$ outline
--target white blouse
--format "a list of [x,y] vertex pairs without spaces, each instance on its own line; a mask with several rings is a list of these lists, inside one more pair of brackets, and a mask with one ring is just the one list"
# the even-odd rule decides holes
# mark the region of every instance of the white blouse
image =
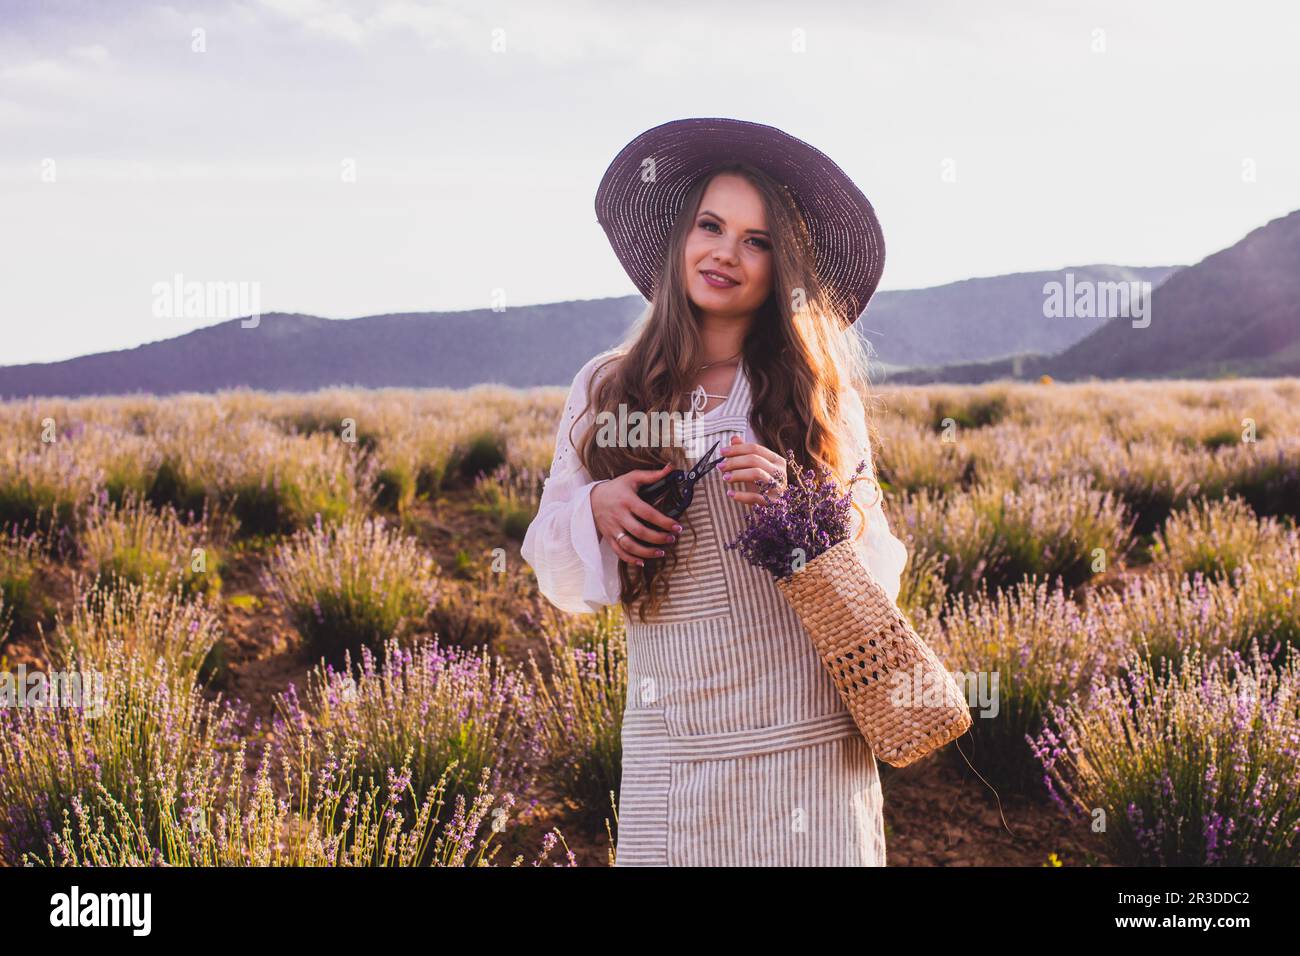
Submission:
[[[589,497],[596,482],[587,471],[569,438],[570,427],[586,403],[588,383],[595,367],[616,352],[611,350],[590,359],[574,378],[557,433],[553,463],[543,488],[538,514],[528,528],[521,549],[523,559],[533,568],[541,594],[562,610],[572,613],[590,613],[619,602],[618,558],[607,540],[598,540]],[[897,600],[903,570],[908,557],[905,545],[892,533],[875,484],[862,480],[854,484],[854,498],[868,518],[867,530],[856,540],[866,565],[891,598]],[[868,463],[864,473],[874,478],[875,472],[866,431],[865,412],[856,390],[848,388],[843,395],[851,452],[846,458],[852,470],[864,457]],[[573,432],[574,440],[579,442],[596,419],[589,409]],[[758,442],[751,426],[746,426],[745,442]],[[856,535],[860,521],[855,509],[853,531]]]

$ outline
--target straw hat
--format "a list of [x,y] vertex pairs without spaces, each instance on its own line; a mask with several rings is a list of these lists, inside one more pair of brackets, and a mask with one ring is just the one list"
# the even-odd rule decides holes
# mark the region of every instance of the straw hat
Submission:
[[843,307],[850,324],[862,313],[880,281],[885,254],[882,230],[870,202],[847,174],[820,150],[774,127],[729,118],[689,118],[666,123],[641,133],[620,151],[602,177],[595,199],[596,214],[618,258],[643,297],[652,299],[671,227],[691,186],[720,162],[745,161],[767,172],[789,189],[809,228],[820,278]]

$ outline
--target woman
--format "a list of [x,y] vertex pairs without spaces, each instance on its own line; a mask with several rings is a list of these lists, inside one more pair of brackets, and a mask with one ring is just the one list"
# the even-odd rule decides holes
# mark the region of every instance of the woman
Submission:
[[[544,595],[563,610],[580,613],[621,602],[626,626],[629,690],[622,722],[623,765],[618,815],[617,865],[885,865],[880,784],[875,760],[796,617],[768,576],[729,549],[765,481],[786,482],[786,448],[804,465],[826,466],[844,480],[871,451],[865,409],[857,389],[867,383],[860,338],[847,330],[875,290],[883,263],[883,244],[871,205],[842,171],[816,149],[772,127],[726,119],[691,119],[658,126],[633,140],[612,163],[597,192],[597,212],[619,259],[652,305],[622,347],[588,360],[571,387],[540,509],[521,547]],[[893,599],[908,554],[890,530],[875,483],[859,481],[853,494],[865,519],[858,541],[862,557]],[[638,489],[690,464],[715,441],[723,463],[700,479],[688,506],[677,521],[639,498]],[[592,425],[617,419],[623,413],[682,412],[677,445],[657,446]]]

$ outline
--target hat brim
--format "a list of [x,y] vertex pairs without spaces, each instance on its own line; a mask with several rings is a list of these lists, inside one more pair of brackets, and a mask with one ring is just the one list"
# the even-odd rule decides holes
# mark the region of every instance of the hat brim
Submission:
[[645,299],[653,298],[670,231],[691,186],[718,163],[741,160],[763,170],[788,187],[807,222],[819,275],[851,324],[863,313],[879,282],[884,266],[885,249],[882,230],[871,203],[846,173],[820,150],[772,126],[727,118],[689,118],[662,124],[638,135],[621,150],[604,173],[595,197],[596,216],[621,264]]

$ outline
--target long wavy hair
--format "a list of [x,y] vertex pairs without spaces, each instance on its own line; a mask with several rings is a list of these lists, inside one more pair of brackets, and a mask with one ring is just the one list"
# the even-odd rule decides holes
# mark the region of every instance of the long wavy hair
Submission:
[[[845,481],[857,462],[846,461],[840,399],[844,389],[856,388],[869,409],[868,353],[861,337],[847,328],[852,318],[818,278],[813,248],[805,221],[787,188],[760,169],[736,161],[714,167],[693,185],[671,230],[652,302],[621,343],[597,370],[615,364],[610,375],[592,375],[585,411],[617,413],[621,403],[628,411],[686,413],[696,372],[704,360],[698,312],[685,289],[684,245],[710,181],[721,173],[737,173],[754,185],[763,200],[772,244],[772,291],[757,313],[742,347],[741,360],[752,387],[750,423],[760,443],[782,455],[792,452],[800,467],[819,466]],[[687,467],[681,446],[619,446],[597,443],[598,428],[591,427],[575,447],[593,479],[613,478],[635,469],[656,469],[671,461],[676,468]],[[620,562],[621,602],[626,610],[635,607],[642,622],[668,594],[667,576],[678,560],[675,547],[659,559],[647,559],[643,567]],[[867,429],[874,445],[875,432],[868,413]]]

